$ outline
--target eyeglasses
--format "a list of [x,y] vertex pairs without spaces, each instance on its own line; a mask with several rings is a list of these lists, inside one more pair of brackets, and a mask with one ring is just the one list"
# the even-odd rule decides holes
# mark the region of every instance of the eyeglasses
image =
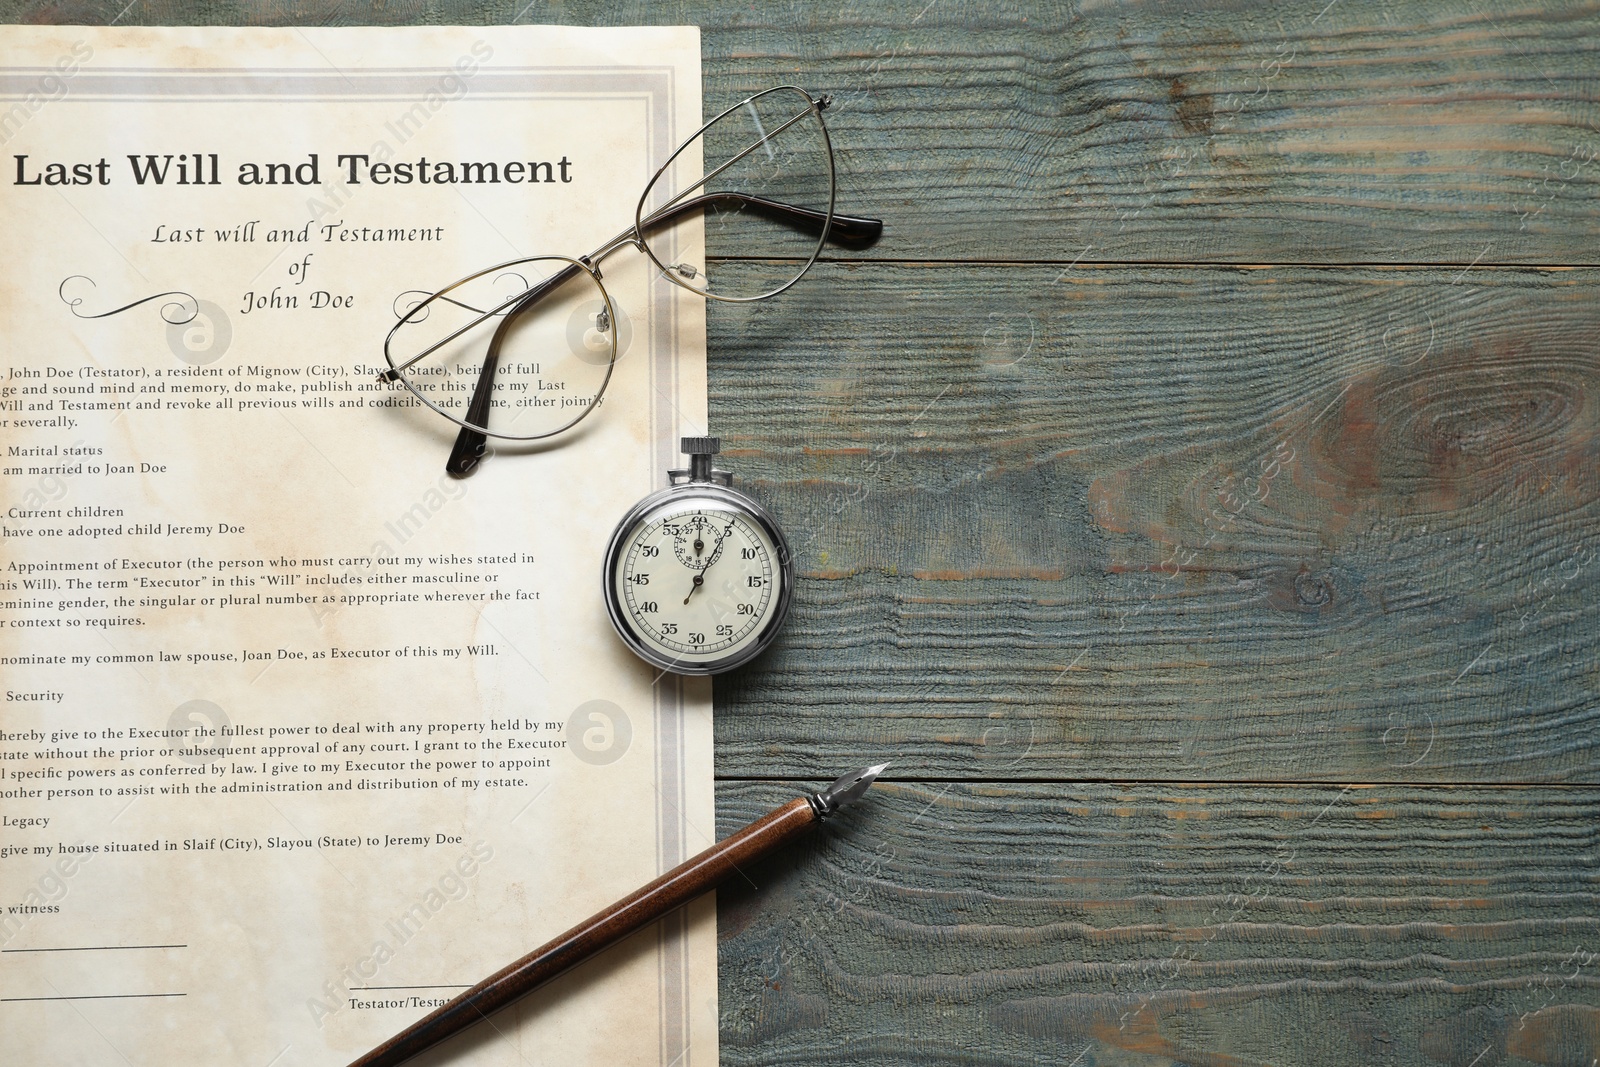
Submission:
[[[403,385],[424,404],[462,427],[446,465],[449,472],[462,477],[475,470],[491,436],[520,442],[551,438],[574,427],[599,407],[619,354],[618,313],[601,279],[600,261],[628,245],[644,253],[669,281],[712,300],[743,303],[768,299],[788,289],[806,273],[827,243],[856,247],[870,244],[882,233],[882,221],[836,214],[834,159],[822,113],[831,101],[793,86],[780,86],[755,94],[721,113],[676,148],[643,189],[632,226],[586,256],[539,255],[510,260],[476,272],[407,305],[383,343],[389,367],[379,380]],[[707,260],[725,259],[714,281],[707,273]]]

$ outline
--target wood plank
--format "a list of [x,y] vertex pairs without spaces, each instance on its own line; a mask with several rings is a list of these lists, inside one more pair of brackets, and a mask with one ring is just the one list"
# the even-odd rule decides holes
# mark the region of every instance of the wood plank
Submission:
[[[1595,263],[1600,221],[1600,4],[1585,2],[1482,7],[1404,0],[1379,6],[1312,2],[1294,10],[1272,2],[970,5],[943,0],[892,0],[857,10],[727,2],[661,3],[390,2],[348,7],[325,2],[152,0],[122,14],[121,23],[393,24],[540,21],[592,24],[692,23],[702,26],[708,108],[725,106],[750,91],[797,79],[834,96],[843,203],[889,220],[876,257],[1111,261]],[[76,0],[2,0],[3,21],[104,21],[121,8]]]
[[1600,363],[1600,271],[1578,270],[1020,268],[874,265],[825,267],[774,302],[711,312],[710,406],[727,465],[754,487],[791,531],[802,579],[790,626],[771,654],[716,683],[719,773],[746,776],[824,774],[839,761],[872,762],[889,742],[920,775],[1428,781],[1596,780],[1600,767]]
[[[723,1064],[983,1064],[1394,1065],[1589,1064],[1600,1054],[1600,886],[1594,863],[1600,796],[1595,790],[1299,786],[913,785],[888,783],[792,853],[747,871],[752,883],[719,890],[721,1043]],[[719,790],[719,830],[725,834],[800,791],[797,783],[723,783]]]

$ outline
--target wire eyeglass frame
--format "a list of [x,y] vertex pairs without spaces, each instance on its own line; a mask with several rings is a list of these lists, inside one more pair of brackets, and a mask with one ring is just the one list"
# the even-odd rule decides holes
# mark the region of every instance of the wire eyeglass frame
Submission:
[[[602,281],[600,264],[607,256],[630,245],[645,254],[671,282],[709,299],[730,303],[750,303],[775,297],[797,283],[814,264],[831,236],[837,244],[868,245],[883,231],[881,220],[836,214],[836,170],[831,142],[822,114],[831,104],[830,96],[813,97],[799,86],[781,85],[753,94],[715,116],[677,146],[646,184],[637,205],[633,225],[582,257],[547,255],[520,257],[471,273],[419,301],[398,318],[384,339],[384,354],[390,368],[377,376],[381,382],[401,384],[426,406],[462,427],[446,466],[448,472],[459,477],[472,473],[485,453],[489,436],[522,442],[550,439],[570,430],[591,414],[603,398],[615,367],[618,345],[616,308]],[[596,329],[605,331],[609,350],[603,377],[586,405],[568,421],[551,430],[526,435],[498,432],[488,425],[501,345],[515,321],[558,287],[580,275],[585,272],[600,292],[604,310],[596,317]],[[785,283],[751,297],[725,295],[692,285],[694,267],[662,262],[647,235],[699,210],[729,203],[800,231],[818,234],[808,258]],[[825,212],[734,191],[693,193],[797,123],[814,115],[827,164],[827,207]],[[769,132],[756,120],[760,137],[653,210],[646,204],[662,178],[683,153],[716,124],[743,108],[754,110],[755,101],[780,93],[798,94],[806,105]],[[462,335],[496,317],[501,318],[485,351],[477,382],[462,416],[445,410],[406,376],[405,371]],[[449,294],[480,278],[538,261],[560,264],[553,274],[485,310],[452,298]],[[422,321],[435,301],[446,301],[477,315],[418,353],[398,358],[392,347],[403,327]]]

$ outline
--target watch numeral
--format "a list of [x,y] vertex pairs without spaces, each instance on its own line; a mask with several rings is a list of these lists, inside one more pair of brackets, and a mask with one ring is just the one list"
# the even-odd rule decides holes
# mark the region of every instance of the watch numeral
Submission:
[[760,575],[751,575],[747,577],[747,587],[756,588],[762,587],[765,583],[765,577]]
[[641,586],[649,584],[649,573],[637,573],[625,579],[633,584]]
[[645,557],[655,557],[659,555],[659,546],[653,545],[645,545],[641,547],[641,555]]
[[705,635],[702,633],[688,633],[688,639],[690,643],[697,645],[703,644],[705,640]]
[[754,548],[743,548],[741,551],[741,558],[745,560],[754,560],[757,556],[757,550]]
[[678,628],[676,623],[664,623],[661,627],[661,633],[665,635],[672,635],[676,634]]
[[735,628],[730,624],[723,624],[717,626],[716,631],[718,636],[731,636]]
[[755,615],[755,605],[747,603],[737,604],[736,613],[740,615]]
[[657,602],[651,601],[647,601],[640,604],[639,609],[641,613],[658,613],[658,608]]

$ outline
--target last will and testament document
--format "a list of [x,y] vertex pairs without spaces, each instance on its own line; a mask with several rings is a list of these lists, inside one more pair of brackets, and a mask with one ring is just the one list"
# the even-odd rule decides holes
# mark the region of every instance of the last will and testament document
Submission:
[[[8,28],[0,38],[0,232],[0,454],[0,1019],[9,1063],[287,1066],[343,1064],[512,959],[712,842],[710,686],[660,676],[630,656],[612,632],[601,600],[600,555],[613,524],[675,464],[678,435],[705,433],[704,306],[627,255],[607,267],[623,348],[603,408],[557,447],[496,450],[470,480],[444,476],[454,426],[378,380],[382,339],[407,297],[499,261],[540,253],[579,255],[628,226],[644,183],[701,118],[697,31],[541,28],[302,30]],[[705,900],[432,1054],[429,1063],[714,1065],[717,1056],[714,908]]]

